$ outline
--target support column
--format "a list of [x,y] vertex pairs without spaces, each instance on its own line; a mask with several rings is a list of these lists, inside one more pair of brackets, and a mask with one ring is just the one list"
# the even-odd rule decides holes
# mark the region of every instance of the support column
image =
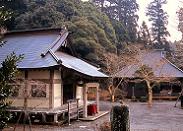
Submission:
[[54,70],[50,70],[50,80],[49,93],[49,109],[53,109],[54,107],[54,87],[53,83],[54,75]]
[[54,123],[58,123],[58,114],[54,114]]
[[97,109],[97,113],[99,113],[99,87],[97,85],[96,90],[96,99]]
[[87,116],[87,89],[88,91],[87,87],[88,88],[85,84],[83,92],[83,117],[86,118]]

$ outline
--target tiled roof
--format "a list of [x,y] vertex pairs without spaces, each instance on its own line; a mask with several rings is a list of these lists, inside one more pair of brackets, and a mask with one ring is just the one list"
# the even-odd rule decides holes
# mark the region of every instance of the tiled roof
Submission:
[[139,58],[139,62],[138,63],[127,66],[125,68],[121,69],[122,70],[118,72],[113,76],[118,77],[130,77],[128,78],[134,77],[135,72],[143,65],[147,65],[147,66],[151,67],[154,73],[155,77],[183,77],[183,71],[181,70],[165,58],[162,52],[160,51],[150,51],[152,52],[147,52],[142,54]]
[[18,64],[18,68],[23,69],[28,69],[41,68],[54,66],[62,64],[64,66],[89,76],[96,77],[106,77],[108,76],[102,73],[95,67],[87,63],[82,60],[59,51],[58,50],[62,45],[62,43],[65,47],[65,41],[68,35],[68,31],[61,31],[61,32],[57,29],[58,30],[53,30],[45,31],[47,30],[35,31],[17,32],[9,33],[5,36],[4,41],[6,41],[5,45],[3,45],[0,49],[0,62],[2,62],[7,56],[13,52],[14,52],[18,55],[22,55],[24,56],[23,60],[19,63]]
[[89,76],[96,77],[106,77],[108,76],[98,71],[100,69],[98,68],[97,68],[89,64],[82,60],[67,54],[62,52],[57,52],[55,53],[58,58],[62,61],[62,65],[70,69],[72,69],[78,72],[85,74]]

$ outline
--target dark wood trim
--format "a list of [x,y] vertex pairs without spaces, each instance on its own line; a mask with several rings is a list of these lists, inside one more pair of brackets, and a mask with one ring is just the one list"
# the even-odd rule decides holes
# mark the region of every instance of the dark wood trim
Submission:
[[49,107],[51,110],[54,106],[54,85],[53,81],[54,77],[54,70],[51,70],[50,68],[50,81],[49,94]]
[[[28,80],[32,81],[30,80],[35,81],[41,81],[41,82],[49,84],[50,83],[50,79],[28,79]],[[61,79],[53,79],[53,84],[61,84]],[[19,81],[24,81],[24,79],[16,79]]]
[[63,69],[61,65],[60,69],[61,81],[61,106],[63,106]]

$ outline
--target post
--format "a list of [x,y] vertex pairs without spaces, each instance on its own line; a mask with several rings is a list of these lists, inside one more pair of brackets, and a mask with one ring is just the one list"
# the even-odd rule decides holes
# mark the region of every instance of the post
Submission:
[[70,122],[70,101],[68,101],[68,124],[71,125]]
[[79,120],[79,99],[76,99],[77,105],[77,120]]
[[87,116],[87,86],[85,84],[83,92],[83,105],[84,103],[83,108],[83,117],[86,118]]
[[132,100],[135,100],[136,99],[135,94],[135,90],[133,85],[132,88]]
[[45,123],[46,123],[46,117],[44,113],[41,113],[42,117],[42,122]]
[[54,114],[54,123],[58,123],[58,114]]
[[99,113],[99,87],[97,85],[96,90],[96,99],[97,109],[97,113]]

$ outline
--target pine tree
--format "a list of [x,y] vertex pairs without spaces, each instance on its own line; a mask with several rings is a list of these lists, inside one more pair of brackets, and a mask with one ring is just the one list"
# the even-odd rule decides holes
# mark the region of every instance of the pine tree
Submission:
[[146,15],[149,16],[149,21],[152,22],[151,33],[152,31],[153,42],[156,48],[163,48],[164,46],[167,42],[166,38],[168,37],[166,36],[170,36],[169,32],[167,30],[166,26],[168,23],[168,17],[167,13],[163,10],[162,6],[168,2],[165,0],[155,0],[151,2],[148,6],[147,10]]

